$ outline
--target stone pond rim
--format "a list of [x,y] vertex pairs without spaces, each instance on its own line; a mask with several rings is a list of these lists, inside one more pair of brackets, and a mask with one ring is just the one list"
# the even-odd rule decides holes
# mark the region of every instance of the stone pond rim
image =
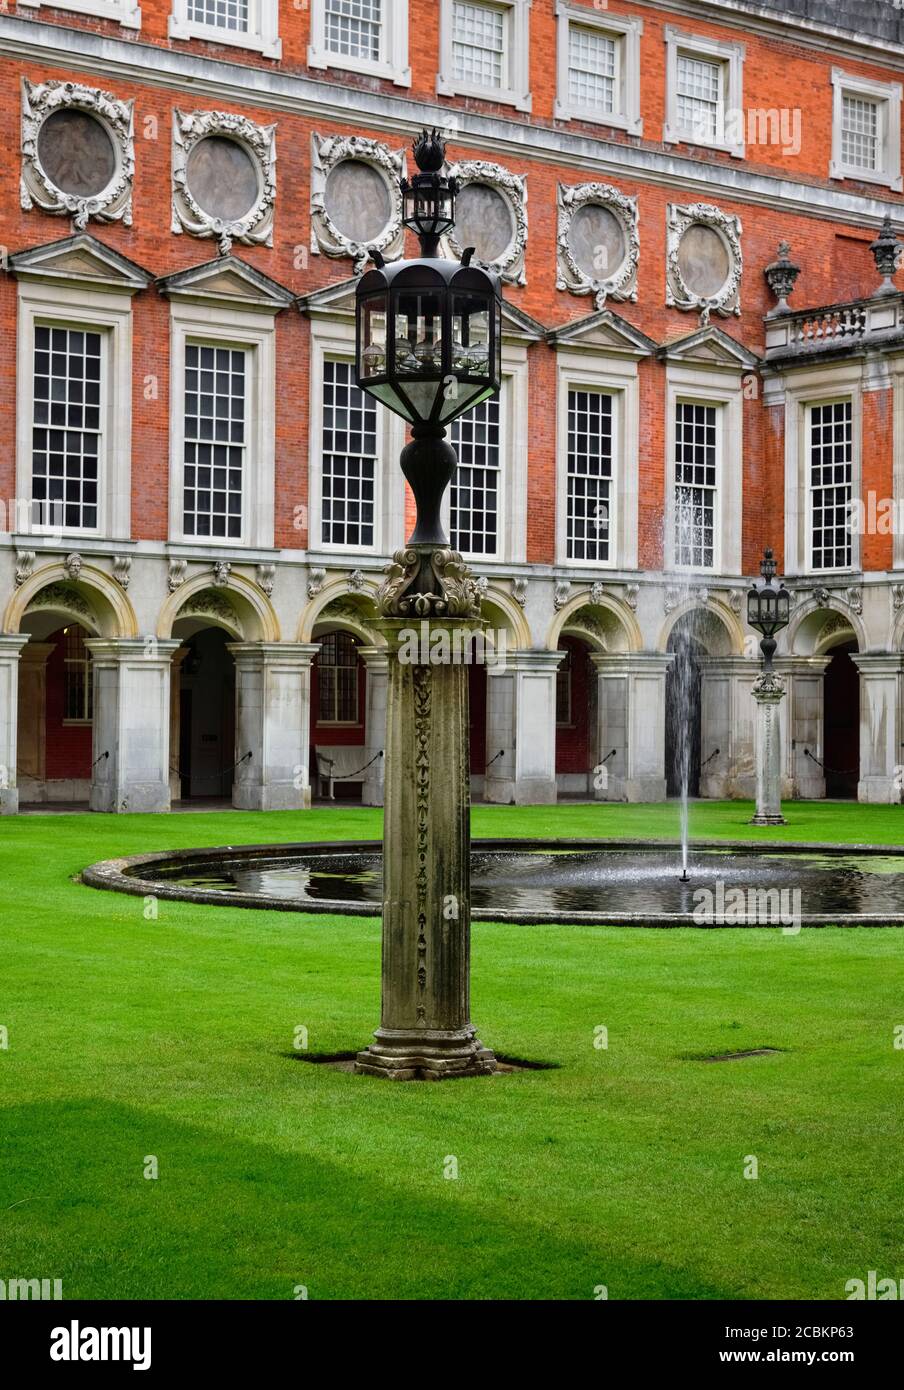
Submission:
[[[382,841],[299,841],[282,844],[225,845],[147,853],[101,861],[84,869],[79,880],[89,887],[137,896],[238,908],[281,911],[307,915],[380,917],[381,903],[331,899],[303,900],[264,894],[195,886],[144,876],[143,869],[153,874],[165,870],[205,872],[219,865],[239,865],[264,860],[271,869],[282,859],[346,857],[357,854],[381,856]],[[696,923],[691,912],[639,912],[507,909],[494,907],[471,910],[472,921],[521,925],[598,925],[641,927],[694,927],[698,929],[746,930],[758,924]],[[856,844],[840,845],[817,842],[703,841],[693,843],[691,853],[737,855],[785,859],[805,855],[844,859],[904,858],[904,846]],[[542,852],[558,856],[581,852],[655,854],[676,854],[676,882],[680,871],[680,846],[669,842],[586,839],[489,839],[472,840],[472,854]],[[839,926],[904,927],[904,895],[900,912],[874,912],[801,914],[802,927]],[[762,925],[759,929],[779,929],[779,923]],[[693,860],[690,887],[694,885]]]

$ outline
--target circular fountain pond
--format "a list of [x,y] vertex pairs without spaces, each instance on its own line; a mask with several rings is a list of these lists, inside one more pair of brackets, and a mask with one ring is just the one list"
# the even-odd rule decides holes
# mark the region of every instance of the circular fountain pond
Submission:
[[[904,848],[811,845],[705,844],[691,847],[687,883],[681,880],[680,847],[639,842],[482,840],[472,844],[472,919],[489,922],[602,924],[644,926],[802,926],[849,925],[904,926]],[[381,915],[383,849],[378,841],[202,848],[142,855],[95,864],[81,875],[87,885],[135,894],[223,905],[330,914]]]

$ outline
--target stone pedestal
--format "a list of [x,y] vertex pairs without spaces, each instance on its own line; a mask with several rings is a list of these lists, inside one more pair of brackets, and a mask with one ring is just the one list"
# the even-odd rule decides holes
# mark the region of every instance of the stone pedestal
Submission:
[[295,810],[310,807],[311,793],[309,773],[310,695],[311,660],[319,650],[318,644],[253,642],[228,644],[236,665],[236,746],[232,805],[243,810]]
[[[483,1047],[470,1020],[470,853],[468,747],[468,667],[460,661],[429,658],[444,649],[455,653],[456,638],[478,626],[479,599],[458,555],[431,547],[411,547],[397,555],[381,594],[381,631],[387,639],[389,677],[385,787],[381,1021],[371,1046],[358,1054],[355,1071],[396,1080],[433,1080],[490,1073],[496,1068],[493,1054]],[[423,633],[428,630],[413,659],[410,633]],[[440,604],[454,616],[435,615]]]
[[370,764],[365,771],[362,789],[362,804],[370,806],[382,806],[384,802],[385,758],[389,674],[389,662],[386,649],[382,647],[360,647],[358,651],[366,664],[366,739],[361,762]]
[[89,804],[92,811],[123,813],[168,811],[170,807],[169,769],[170,685],[171,659],[180,642],[149,637],[145,639],[87,639],[85,645],[90,652],[93,683],[93,766]]
[[764,671],[755,681],[752,692],[757,708],[756,766],[756,813],[751,823],[757,825],[774,825],[786,823],[781,811],[781,777],[782,773],[780,707],[785,691],[783,678],[773,671]]
[[902,717],[901,698],[904,693],[904,655],[897,653],[852,653],[852,659],[860,673],[860,778],[858,784],[858,801],[898,805],[904,799],[904,751],[902,747]]
[[674,658],[671,654],[641,653],[591,653],[591,660],[597,670],[598,694],[597,766],[606,769],[595,778],[595,799],[634,802],[665,800],[666,794],[665,761],[665,684],[668,667]]
[[557,798],[555,756],[555,729],[556,671],[564,656],[562,652],[521,650],[504,653],[504,659],[488,664],[486,744],[488,758],[495,759],[487,768],[484,789],[484,800],[500,804],[554,804]]
[[17,728],[19,667],[20,651],[28,641],[28,634],[0,635],[0,814],[14,814],[18,811],[19,797],[17,774]]

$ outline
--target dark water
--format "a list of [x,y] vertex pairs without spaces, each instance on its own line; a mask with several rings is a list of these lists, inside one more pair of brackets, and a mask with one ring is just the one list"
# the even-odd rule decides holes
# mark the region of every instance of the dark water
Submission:
[[[750,904],[752,892],[776,889],[785,894],[782,909],[831,922],[835,916],[863,913],[904,915],[904,856],[832,856],[815,852],[747,854],[738,851],[690,850],[689,883],[680,883],[680,850],[537,851],[473,851],[472,856],[472,908],[482,911],[577,912],[658,914],[693,913],[701,907],[700,888],[709,890],[714,912],[730,911],[739,889]],[[141,875],[192,887],[244,892],[304,903],[328,900],[354,905],[381,902],[382,858],[378,853],[313,854],[291,859],[260,859],[158,869],[154,875],[145,867]]]

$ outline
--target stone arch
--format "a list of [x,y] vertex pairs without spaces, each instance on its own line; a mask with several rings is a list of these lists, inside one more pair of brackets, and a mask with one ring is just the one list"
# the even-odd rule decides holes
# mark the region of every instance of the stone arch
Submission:
[[669,642],[674,632],[692,615],[697,638],[711,656],[741,656],[745,654],[744,632],[740,620],[730,607],[718,600],[708,599],[704,602],[694,598],[690,598],[676,607],[668,616],[660,634],[658,651],[669,652]]
[[204,621],[205,626],[220,626],[236,641],[254,641],[277,642],[281,639],[278,619],[271,603],[257,585],[240,575],[232,574],[226,587],[214,586],[210,574],[201,574],[182,584],[165,601],[158,619],[157,636],[165,640],[172,636],[174,624],[181,619],[196,618]]
[[554,619],[549,630],[546,646],[549,651],[557,651],[560,637],[565,633],[581,638],[597,650],[615,653],[639,651],[643,649],[642,635],[635,615],[627,605],[612,595],[606,595],[594,602],[586,592],[578,595],[563,607]]
[[41,567],[15,592],[7,605],[3,618],[3,632],[20,633],[26,616],[47,609],[63,613],[89,630],[95,636],[114,638],[134,638],[140,635],[138,623],[134,610],[124,590],[106,573],[95,566],[83,563],[74,578],[61,561]]
[[367,645],[381,646],[386,644],[374,625],[378,615],[376,606],[377,586],[367,581],[359,591],[350,590],[346,579],[338,579],[327,584],[303,610],[299,622],[297,641],[308,643],[314,641],[317,628],[323,630],[325,625],[351,632]]
[[530,628],[523,609],[510,595],[490,585],[483,597],[482,608],[482,616],[491,626],[498,625],[507,630],[507,639],[515,650],[527,650],[531,648],[532,642]]
[[793,616],[788,635],[788,650],[794,655],[821,656],[845,641],[855,641],[859,652],[864,652],[868,646],[862,621],[852,610],[831,600],[821,601],[814,598],[803,605]]

